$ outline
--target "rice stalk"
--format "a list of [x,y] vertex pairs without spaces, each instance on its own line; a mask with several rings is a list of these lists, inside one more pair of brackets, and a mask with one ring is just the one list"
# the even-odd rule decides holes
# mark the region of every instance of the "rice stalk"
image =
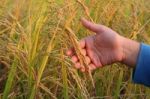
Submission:
[[123,75],[123,71],[121,69],[118,80],[116,84],[117,86],[115,92],[114,99],[118,99],[120,94],[120,88],[122,83]]
[[64,63],[64,53],[62,48],[61,50],[61,56],[62,60],[61,61],[62,69],[62,73],[63,85],[64,85],[63,89],[63,93],[64,99],[69,99],[69,96],[68,85],[67,72],[67,68],[65,64]]
[[37,47],[40,33],[41,30],[48,17],[46,16],[41,16],[38,20],[36,24],[34,34],[33,32],[34,36],[32,37],[36,37],[34,39],[33,48],[32,46],[32,51],[31,60],[33,60],[36,54]]
[[70,72],[73,78],[76,82],[78,87],[77,86],[77,90],[79,90],[79,92],[78,93],[80,98],[83,99],[90,99],[90,96],[88,91],[85,86],[85,84],[82,80],[78,74],[76,70],[72,69],[70,69]]
[[[38,85],[42,76],[42,74],[45,68],[46,64],[48,60],[48,56],[49,57],[47,54],[46,56],[44,56],[41,62],[41,64],[38,72],[37,85]],[[50,41],[49,42],[48,46],[46,50],[46,53],[50,53],[52,50],[54,46],[53,42],[54,42],[57,32],[59,28],[60,27],[58,27],[60,23],[60,19],[59,21],[56,28]]]
[[51,92],[48,88],[41,83],[39,85],[40,88],[50,95],[53,99],[57,99],[57,97],[52,93]]
[[88,8],[81,0],[77,0],[77,1],[83,8],[85,12],[85,13],[92,23],[93,22],[94,22],[90,15],[89,9]]
[[3,95],[2,99],[3,97],[3,99],[7,99],[10,92],[11,88],[13,84],[14,79],[16,72],[17,68],[18,60],[15,58],[9,72],[8,78],[6,83]]
[[85,56],[81,53],[81,49],[79,45],[78,40],[75,34],[71,28],[70,27],[69,28],[70,24],[75,17],[76,13],[76,11],[72,11],[74,12],[72,16],[70,17],[69,18],[66,22],[64,26],[65,31],[66,29],[67,38],[68,36],[71,43],[72,43],[78,57],[81,65],[82,67],[83,65],[86,70],[90,78],[93,88],[95,88],[95,86],[93,78],[91,72],[87,63],[85,59]]
[[[32,91],[30,97],[30,99],[33,99],[37,89],[39,86],[40,81],[45,68],[49,57],[50,56],[46,55],[42,58],[41,62],[38,72],[37,80],[35,85],[33,86]],[[47,52],[47,54],[51,52],[54,46],[54,43],[53,45],[56,36],[57,30],[58,32],[58,27],[60,23],[60,19],[55,30],[51,39],[48,44],[48,46],[45,52],[46,54]]]
[[134,40],[138,39],[137,38],[138,33],[137,35],[139,27],[139,26],[137,12],[137,5],[131,4],[132,10],[132,23],[133,23],[132,27],[133,29],[129,38]]
[[71,41],[71,43],[72,43],[78,57],[80,62],[81,66],[85,66],[84,67],[88,73],[89,76],[92,84],[93,88],[95,88],[95,86],[93,78],[91,72],[89,68],[89,66],[85,59],[85,56],[81,53],[81,49],[77,40],[76,36],[75,36],[73,31],[68,27],[65,27],[66,31],[67,29],[67,34]]

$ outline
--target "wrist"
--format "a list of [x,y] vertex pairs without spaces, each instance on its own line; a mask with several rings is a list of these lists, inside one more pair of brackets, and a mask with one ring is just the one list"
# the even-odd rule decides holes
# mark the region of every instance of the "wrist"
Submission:
[[131,67],[134,67],[135,66],[137,62],[138,56],[140,49],[140,43],[137,42],[127,38],[123,37],[121,37],[122,41],[121,45],[123,49],[123,56],[122,63],[123,63]]

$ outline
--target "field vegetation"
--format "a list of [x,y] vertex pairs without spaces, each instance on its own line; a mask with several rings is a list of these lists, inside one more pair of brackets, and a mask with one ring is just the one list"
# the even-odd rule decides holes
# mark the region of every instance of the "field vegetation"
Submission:
[[78,41],[85,37],[93,34],[82,26],[80,22],[80,18],[83,17],[93,22],[105,25],[111,28],[119,33],[119,34],[131,39],[150,44],[150,0],[1,0],[0,3],[0,99],[70,99],[138,99],[150,99],[150,89],[144,86],[132,83],[132,69],[125,66],[125,65],[118,63],[98,69],[92,72],[87,73],[83,73],[75,69],[69,57],[67,57],[65,53],[67,49],[71,47],[75,47],[77,53],[81,60],[82,64],[87,64],[86,63],[80,52],[80,48],[78,46]]

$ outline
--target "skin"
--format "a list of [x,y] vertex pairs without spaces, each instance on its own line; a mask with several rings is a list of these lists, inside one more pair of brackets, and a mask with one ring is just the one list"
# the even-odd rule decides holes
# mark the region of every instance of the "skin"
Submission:
[[[91,71],[96,69],[97,68],[103,67],[106,65],[108,65],[116,62],[120,62],[125,64],[129,66],[129,67],[133,67],[137,64],[136,63],[138,56],[140,47],[140,43],[137,42],[126,38],[120,35],[111,29],[105,26],[98,24],[93,23],[83,18],[80,20],[84,27],[92,32],[96,33],[95,34],[84,38],[80,41],[80,46],[82,50],[82,54],[86,56],[86,60],[88,63]],[[75,53],[74,48],[70,48],[66,53],[67,55],[71,57],[72,62],[75,64],[75,68],[80,69],[83,73],[85,70],[86,69],[82,66],[81,66],[78,58],[76,54]]]

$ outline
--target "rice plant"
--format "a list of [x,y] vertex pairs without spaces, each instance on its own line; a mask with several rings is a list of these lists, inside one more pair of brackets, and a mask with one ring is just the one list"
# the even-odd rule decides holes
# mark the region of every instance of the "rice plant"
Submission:
[[[84,55],[83,56],[79,47],[79,41],[80,39],[93,34],[82,26],[80,22],[80,18],[83,17],[93,22],[105,25],[111,28],[126,37],[136,40],[140,42],[144,42],[150,44],[150,5],[149,7],[150,1],[148,0],[1,0],[0,5],[0,99],[70,99],[119,99],[117,98],[126,99],[126,98],[133,99],[150,99],[150,89],[141,85],[137,85],[132,83],[132,70],[122,64],[118,63],[98,69],[92,72],[89,71]],[[74,47],[77,54],[80,60],[80,63],[87,68],[87,73],[83,73],[75,69],[73,64],[70,59],[65,53],[67,49],[72,48],[70,47]]]

